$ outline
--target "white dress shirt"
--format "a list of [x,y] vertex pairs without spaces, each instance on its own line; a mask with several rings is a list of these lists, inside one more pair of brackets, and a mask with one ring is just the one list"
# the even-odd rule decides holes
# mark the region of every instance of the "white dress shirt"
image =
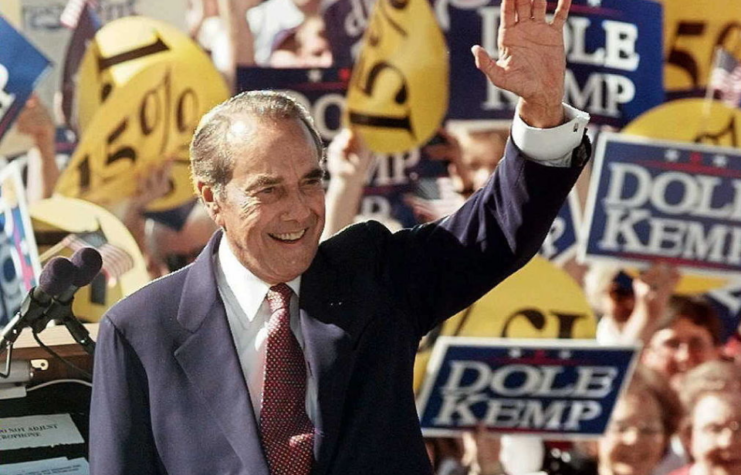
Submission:
[[[270,285],[260,280],[240,263],[224,237],[219,244],[218,251],[214,259],[215,263],[217,285],[226,310],[226,314],[245,380],[247,384],[256,420],[260,417],[268,333],[268,324],[271,314],[266,297]],[[290,326],[302,349],[304,349],[304,341],[300,326],[298,300],[301,276],[286,283],[294,292],[290,302]],[[316,383],[307,364],[307,392],[306,409],[309,419],[315,424],[318,409]]]
[[[224,237],[220,243],[217,254],[214,258],[218,290],[225,305],[227,317],[244,376],[246,380],[256,419],[259,421],[261,404],[268,332],[267,324],[271,314],[265,298],[270,287],[241,265]],[[571,153],[581,142],[590,115],[564,104],[568,123],[551,129],[539,129],[528,126],[515,114],[512,129],[512,138],[519,149],[527,156],[546,165],[566,167],[570,164]],[[290,303],[291,328],[303,351],[304,343],[300,325],[298,301],[301,276],[286,283],[295,292]],[[307,364],[307,389],[306,408],[308,417],[315,424],[318,410],[316,381]]]
[[570,163],[571,153],[581,142],[590,117],[588,113],[576,109],[563,103],[567,122],[557,127],[545,129],[534,128],[528,125],[515,113],[511,131],[512,139],[520,151],[533,160],[537,161],[544,165],[562,167],[568,167]]

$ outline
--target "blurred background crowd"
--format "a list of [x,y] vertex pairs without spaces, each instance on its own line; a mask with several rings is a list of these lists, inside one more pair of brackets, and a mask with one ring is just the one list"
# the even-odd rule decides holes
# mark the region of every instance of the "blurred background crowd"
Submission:
[[[1,14],[32,42],[62,33],[71,46],[36,44],[54,65],[14,119],[13,127],[0,128],[0,167],[17,167],[21,175],[40,264],[89,244],[102,250],[105,272],[76,303],[78,317],[95,323],[112,303],[150,281],[191,264],[217,228],[187,188],[187,143],[194,122],[182,118],[204,112],[228,95],[251,87],[289,89],[296,86],[313,112],[326,110],[316,104],[346,90],[373,2],[357,0],[172,0],[148,6],[143,0],[84,2],[14,0],[0,7]],[[520,334],[473,324],[438,329],[441,334],[501,337],[593,338],[603,345],[637,344],[642,346],[635,375],[618,402],[605,435],[594,441],[544,441],[536,437],[488,432],[484,426],[453,438],[427,438],[429,455],[438,474],[522,474],[541,471],[550,474],[649,475],[741,475],[741,339],[738,331],[741,266],[719,273],[697,272],[672,259],[644,258],[640,263],[584,259],[547,241],[540,256],[578,287],[578,296],[588,308],[581,323],[566,333],[528,328]],[[339,118],[322,115],[315,118],[327,131],[327,222],[324,239],[358,220],[377,219],[392,229],[441,219],[483,185],[496,166],[507,141],[509,123],[498,117],[448,120],[417,150],[391,155],[372,152],[358,132],[341,124]],[[663,11],[663,67],[694,71],[694,83],[667,88],[661,106],[676,100],[706,101],[735,118],[740,104],[727,97],[741,88],[741,77],[730,76],[730,86],[715,90],[709,73],[720,64],[715,55],[694,60],[691,40],[713,29],[731,28],[718,44],[735,55],[741,43],[741,0],[699,1],[687,18],[681,17],[682,0],[656,2]],[[132,27],[105,36],[107,26],[136,13],[168,22],[179,32],[172,42],[190,40],[214,72],[171,69],[171,76],[157,76],[155,82],[112,74],[115,87],[106,93],[101,57],[116,67],[117,44]],[[181,140],[167,126],[158,144],[111,148],[123,132],[109,106],[142,100],[142,108],[133,111],[145,136],[168,111],[159,106],[159,81],[165,77],[181,90],[179,107],[195,96],[193,109],[173,117],[183,123]],[[734,148],[741,133],[732,128],[715,133],[695,131],[690,138],[663,129],[659,137]],[[586,220],[588,172],[573,195],[581,220]],[[96,177],[94,159],[84,160],[102,146],[108,163],[120,167]],[[614,9],[621,2],[575,2],[575,13]],[[593,139],[603,131],[619,132],[626,121],[600,121],[589,130]],[[439,23],[445,24],[444,8],[465,1],[433,1]],[[89,50],[96,41],[98,71],[93,75]],[[80,68],[67,84],[62,76],[62,67]],[[77,8],[67,29],[59,17]],[[530,292],[553,283],[533,280]],[[125,169],[121,163],[139,158],[138,166]],[[509,315],[487,314],[484,318],[501,321]],[[436,335],[419,347],[428,352]],[[499,5],[494,1],[474,2],[480,7]],[[460,33],[448,25],[448,40]],[[217,91],[200,97],[199,87]],[[310,92],[325,91],[318,101]],[[75,47],[72,35],[84,38]],[[451,55],[451,77],[457,74]],[[190,78],[194,94],[187,95]],[[668,71],[663,83],[672,82]]]

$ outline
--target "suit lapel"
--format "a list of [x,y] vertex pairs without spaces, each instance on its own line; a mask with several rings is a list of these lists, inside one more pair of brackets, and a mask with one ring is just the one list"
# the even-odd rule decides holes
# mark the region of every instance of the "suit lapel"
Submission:
[[326,472],[337,442],[346,390],[354,361],[352,351],[354,342],[353,333],[347,326],[353,322],[347,317],[352,315],[350,295],[351,282],[340,282],[337,273],[326,261],[320,252],[315,259],[311,267],[302,278],[300,304],[301,309],[300,320],[305,346],[305,355],[310,369],[317,382],[318,401],[319,413],[315,422],[317,434],[315,438],[314,453],[316,464],[312,472],[316,475]]
[[221,235],[220,231],[214,237],[190,270],[185,282],[177,321],[192,333],[175,352],[175,356],[189,380],[198,391],[237,455],[253,475],[268,475],[268,469],[262,450],[259,432],[247,387],[234,345],[224,306],[218,293],[213,263],[213,256]]

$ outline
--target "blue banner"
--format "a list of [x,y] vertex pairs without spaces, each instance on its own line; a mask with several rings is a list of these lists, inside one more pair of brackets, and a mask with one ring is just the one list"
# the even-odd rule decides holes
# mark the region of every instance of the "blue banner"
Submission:
[[624,267],[629,260],[637,264],[659,260],[683,267],[714,273],[737,273],[741,267],[741,149],[714,147],[682,142],[668,142],[603,132],[598,140],[587,208],[586,237],[582,252],[585,257],[619,260]]
[[597,437],[603,434],[617,399],[632,375],[638,348],[600,346],[593,340],[528,340],[439,337],[428,366],[425,384],[418,399],[418,410],[424,436],[454,436],[463,430],[472,430],[482,423],[490,431],[501,433],[533,434],[546,438]]
[[[567,64],[564,101],[591,114],[593,123],[621,127],[645,111],[663,102],[662,7],[660,3],[648,0],[600,0],[574,0],[565,29]],[[481,44],[491,55],[497,51],[496,39],[500,16],[500,0],[477,1],[465,0],[439,0],[435,5],[440,23],[447,32],[452,73],[450,79],[451,95],[449,119],[511,119],[517,98],[491,85],[476,68],[469,49],[475,44]]]
[[[645,111],[664,102],[662,43],[662,4],[651,0],[574,0],[565,30],[567,65],[564,101],[591,114],[593,123],[621,127]],[[476,69],[470,50],[473,45],[480,44],[492,54],[496,53],[501,0],[437,0],[433,2],[438,21],[447,38],[450,54],[450,104],[448,120],[492,120],[511,119],[517,98],[490,85],[483,74]],[[335,64],[346,66],[351,64],[368,21],[373,0],[339,0],[327,7],[324,13],[328,37],[332,45]],[[556,2],[549,2],[552,11]]]
[[2,138],[25,105],[26,100],[34,89],[37,83],[50,66],[50,61],[10,25],[4,17],[0,14],[0,69],[0,140]]
[[309,110],[322,137],[327,143],[338,134],[341,128],[342,113],[345,109],[345,97],[351,73],[349,68],[276,68],[240,67],[237,71],[237,85],[238,91],[244,91],[270,89],[288,92]]

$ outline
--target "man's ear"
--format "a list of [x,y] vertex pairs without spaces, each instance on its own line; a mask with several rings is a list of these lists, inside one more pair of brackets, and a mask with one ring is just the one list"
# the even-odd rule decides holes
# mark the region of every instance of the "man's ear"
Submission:
[[212,220],[219,226],[222,226],[221,219],[221,211],[219,203],[217,199],[217,194],[213,186],[205,183],[199,179],[196,183],[197,192],[207,211]]

